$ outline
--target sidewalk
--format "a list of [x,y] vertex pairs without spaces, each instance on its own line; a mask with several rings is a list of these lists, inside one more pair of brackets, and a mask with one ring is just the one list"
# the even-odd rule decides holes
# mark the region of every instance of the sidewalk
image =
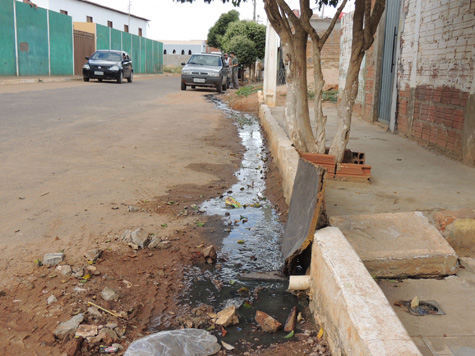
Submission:
[[[82,81],[82,76],[76,76],[78,75],[74,76],[0,76],[0,85],[26,84],[43,83],[56,83],[72,81]],[[134,79],[141,79],[151,77],[162,76],[168,73],[154,74],[134,74]]]
[[[365,152],[367,164],[372,166],[371,175],[371,183],[354,183],[329,180],[326,184],[325,193],[326,207],[329,217],[351,215],[420,211],[432,222],[433,213],[443,210],[475,209],[475,169],[424,148],[409,140],[385,131],[380,125],[373,125],[353,117],[352,127],[348,148],[361,152]],[[378,284],[416,345],[424,356],[464,356],[475,355],[475,265],[475,256],[461,258],[462,269],[454,276],[436,279],[428,279],[378,280]],[[436,301],[446,315],[413,316],[399,307],[394,306],[394,302],[410,300],[416,296],[425,301]],[[336,107],[324,108],[324,114],[328,116],[327,129],[327,146],[329,146],[336,129]],[[285,132],[285,126],[283,122],[284,107],[271,108],[272,115]],[[311,116],[313,121],[313,110]]]

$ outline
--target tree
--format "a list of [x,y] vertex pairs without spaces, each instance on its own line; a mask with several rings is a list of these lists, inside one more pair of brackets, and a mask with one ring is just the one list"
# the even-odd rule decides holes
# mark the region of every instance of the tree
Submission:
[[227,44],[225,48],[225,52],[235,52],[236,55],[239,61],[239,64],[244,65],[252,65],[255,61],[257,57],[257,52],[256,47],[253,41],[243,35],[239,35],[232,38]]
[[228,11],[230,12],[222,14],[215,24],[209,29],[207,41],[209,46],[217,48],[221,48],[222,45],[221,40],[228,28],[229,24],[239,20],[239,12],[235,10]]
[[[263,0],[266,13],[269,20],[281,40],[287,83],[287,100],[284,119],[290,138],[297,149],[304,152],[325,152],[325,127],[326,119],[323,115],[321,104],[323,81],[321,70],[321,50],[346,2],[343,0],[329,27],[321,38],[310,26],[310,20],[312,13],[310,6],[310,0],[300,0],[301,18],[296,15],[284,0]],[[358,77],[362,61],[366,52],[372,45],[377,27],[385,8],[385,0],[374,0],[374,7],[371,6],[372,0],[355,0],[355,5],[351,56],[344,88],[337,107],[338,111],[337,131],[330,148],[330,154],[335,154],[337,162],[342,162],[349,137],[352,113],[358,90]],[[307,35],[312,39],[314,50],[313,56],[315,68],[316,101],[315,110],[317,129],[316,139],[311,128],[308,109],[306,70],[306,49]],[[340,0],[314,0],[319,6],[326,5],[337,6]],[[223,3],[230,2],[237,7],[247,0],[222,0]],[[177,0],[183,2],[192,2],[195,0]],[[211,4],[213,0],[203,0]]]
[[265,54],[266,28],[264,25],[258,24],[252,21],[245,20],[241,20],[229,24],[228,28],[225,34],[222,38],[222,43],[224,51],[230,51],[226,48],[228,44],[234,37],[242,35],[244,36],[253,42],[256,49],[256,59],[263,59]]

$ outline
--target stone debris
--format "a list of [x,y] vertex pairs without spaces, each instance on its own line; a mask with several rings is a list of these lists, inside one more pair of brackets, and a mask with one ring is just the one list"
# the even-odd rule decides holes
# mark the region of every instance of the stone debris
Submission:
[[140,210],[140,208],[130,205],[129,207],[128,205],[128,211],[131,212],[139,212]]
[[216,324],[225,327],[229,325],[234,325],[239,323],[239,319],[237,313],[236,308],[233,304],[233,306],[230,306],[223,310],[218,313],[217,316]]
[[87,310],[88,314],[89,314],[96,317],[101,318],[102,316],[101,312],[95,307],[89,307]]
[[79,325],[76,331],[75,336],[76,337],[84,337],[82,338],[91,337],[95,337],[98,333],[98,329],[97,325],[87,325],[83,324],[85,325]]
[[217,258],[217,254],[215,249],[213,245],[210,245],[203,250],[203,255],[206,261],[206,263],[211,264],[217,263],[216,262]]
[[57,265],[63,261],[64,259],[64,253],[60,252],[56,253],[49,253],[45,254],[42,263],[46,266],[53,266]]
[[143,249],[147,247],[150,242],[150,239],[148,235],[143,232],[141,227],[140,227],[130,233],[132,243],[136,244],[138,246]]
[[271,333],[275,332],[280,328],[282,327],[282,324],[264,312],[261,311],[257,311],[256,314],[255,319],[258,324],[264,332],[268,332]]
[[84,256],[87,260],[95,262],[102,254],[103,252],[103,250],[99,249],[94,249],[87,251],[84,255]]
[[106,344],[111,344],[118,340],[119,338],[117,334],[114,330],[107,328],[102,328],[99,333],[98,336],[92,339],[91,342],[95,344],[98,343],[102,342]]
[[119,296],[117,292],[111,288],[110,287],[106,287],[102,290],[101,294],[102,298],[106,301],[117,301],[119,298]]
[[80,267],[76,267],[78,268],[73,268],[72,272],[73,270],[72,276],[75,278],[80,278],[84,276],[84,268]]
[[151,241],[148,246],[149,249],[153,249],[158,247],[158,245],[162,242],[161,238],[157,237],[153,237]]
[[68,335],[73,335],[80,324],[84,319],[84,314],[80,313],[69,320],[65,322],[60,323],[57,327],[54,332],[54,335],[58,338],[62,338]]
[[50,305],[58,301],[56,297],[54,295],[50,295],[52,296],[49,296],[47,300],[47,304]]
[[62,266],[57,266],[56,269],[61,275],[65,276],[69,276],[73,273],[72,272],[71,266],[67,265],[60,265]]

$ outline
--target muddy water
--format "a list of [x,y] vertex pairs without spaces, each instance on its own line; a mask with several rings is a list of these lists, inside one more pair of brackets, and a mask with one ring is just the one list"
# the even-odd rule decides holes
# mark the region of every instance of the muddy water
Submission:
[[[218,338],[233,345],[239,350],[249,349],[249,343],[260,345],[284,341],[285,332],[281,331],[274,334],[267,334],[257,330],[254,318],[257,310],[264,311],[284,324],[292,307],[298,304],[297,298],[286,291],[288,284],[287,280],[277,281],[247,280],[240,277],[244,274],[251,272],[280,271],[284,262],[280,246],[284,228],[277,215],[271,201],[265,197],[266,150],[260,127],[256,118],[252,115],[232,110],[225,104],[213,98],[210,98],[238,127],[240,137],[246,150],[240,168],[236,173],[238,181],[221,196],[203,203],[202,207],[208,215],[222,215],[225,236],[218,252],[218,262],[216,266],[204,265],[197,265],[188,270],[185,277],[187,287],[185,295],[181,296],[181,302],[194,308],[203,303],[214,306],[217,312],[230,305],[237,305],[240,318],[239,325],[227,327],[227,334],[223,339],[220,330],[213,331]],[[228,196],[233,198],[243,206],[236,209],[225,205],[225,200]]]

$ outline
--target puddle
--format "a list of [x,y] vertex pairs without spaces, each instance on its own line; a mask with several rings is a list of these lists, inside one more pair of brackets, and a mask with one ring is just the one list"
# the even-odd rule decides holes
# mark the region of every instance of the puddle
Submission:
[[[238,181],[221,196],[204,202],[201,207],[206,210],[206,214],[222,216],[224,228],[227,233],[224,237],[218,256],[217,266],[203,265],[192,266],[185,274],[185,294],[178,299],[183,306],[194,308],[203,303],[214,306],[216,312],[234,304],[238,309],[240,324],[227,327],[227,335],[223,339],[220,332],[213,332],[217,337],[234,346],[238,350],[247,350],[250,343],[257,345],[281,342],[286,334],[281,330],[273,334],[256,331],[255,314],[258,309],[272,316],[283,324],[293,306],[299,303],[295,296],[287,292],[288,282],[275,280],[247,280],[239,275],[254,272],[279,271],[283,268],[284,261],[281,251],[281,241],[284,229],[270,201],[264,196],[265,186],[266,152],[260,127],[255,116],[233,110],[212,96],[208,97],[218,108],[225,112],[226,116],[234,121],[238,128],[240,137],[246,150],[242,160],[240,169],[235,174]],[[228,197],[232,197],[243,206],[239,208],[227,207],[224,200]],[[305,307],[300,305],[299,310]]]

